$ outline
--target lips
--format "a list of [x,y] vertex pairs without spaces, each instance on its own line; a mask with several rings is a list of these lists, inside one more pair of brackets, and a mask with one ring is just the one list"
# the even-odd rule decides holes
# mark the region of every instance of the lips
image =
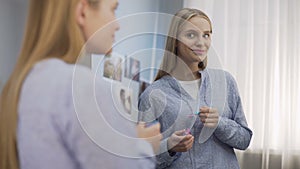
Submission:
[[205,54],[206,51],[204,50],[197,49],[195,50],[191,50],[197,55],[201,55]]

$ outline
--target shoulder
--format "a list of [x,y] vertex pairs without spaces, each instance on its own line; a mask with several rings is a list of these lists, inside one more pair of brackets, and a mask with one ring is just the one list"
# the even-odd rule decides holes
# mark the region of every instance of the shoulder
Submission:
[[[66,66],[68,65],[62,61],[58,59],[49,59],[47,60],[41,61],[35,64],[28,74],[23,84],[23,91],[29,91],[35,93],[36,93],[37,96],[47,94],[49,97],[49,95],[53,95],[58,92],[61,92],[62,86],[68,85],[71,80],[72,75],[71,71],[70,66]],[[58,91],[54,93],[53,92],[53,91]]]
[[236,86],[236,83],[235,79],[232,74],[225,70],[219,69],[212,69],[210,68],[205,71],[207,75],[208,75],[210,79],[223,80],[225,80],[227,85],[232,86]]
[[[157,94],[159,93],[163,94],[168,91],[171,87],[171,83],[176,80],[169,76],[165,76],[160,79],[156,81],[155,81],[148,87],[146,89],[141,95],[140,98],[147,98],[151,95],[152,96],[158,96]],[[157,93],[154,95],[153,94],[153,93]]]
[[158,88],[171,87],[171,84],[177,81],[172,77],[168,75],[163,76],[161,79],[158,80],[153,82],[151,86],[153,86],[153,88]]
[[70,85],[72,82],[75,75],[80,75],[80,76],[84,75],[88,77],[89,74],[91,74],[91,71],[83,66],[72,64],[65,63],[65,62],[59,59],[49,59],[37,63],[32,69],[28,75],[27,78],[34,81],[35,82],[42,82],[46,83],[48,87],[53,85],[57,87],[60,86],[66,85]]
[[169,94],[171,93],[172,87],[172,81],[175,81],[172,77],[168,76],[164,76],[164,77],[154,82],[148,87],[146,89],[141,95],[139,98],[139,103],[138,101],[139,108],[143,109],[143,108],[147,107],[146,108],[154,104],[159,105],[166,102]]
[[[75,71],[80,72],[82,78],[84,73],[87,78],[89,73],[88,74],[87,68],[83,68],[83,66],[76,66],[73,64],[68,64],[61,60],[57,59],[49,59],[37,63],[31,70],[24,81],[22,88],[22,96],[34,102],[34,101],[39,100],[39,102],[43,102],[48,103],[45,105],[57,103],[62,104],[66,104],[66,101],[70,103],[72,96],[72,88],[74,81],[73,75]],[[85,82],[87,80],[77,80],[81,83]]]

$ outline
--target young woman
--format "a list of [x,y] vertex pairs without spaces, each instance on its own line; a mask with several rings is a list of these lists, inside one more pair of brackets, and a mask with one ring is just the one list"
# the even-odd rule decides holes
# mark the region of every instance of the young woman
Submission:
[[[137,136],[144,138],[158,136],[149,140],[151,144],[137,138],[136,142],[129,143],[122,147],[123,142],[109,138],[110,134],[106,129],[96,134],[100,137],[111,142],[111,146],[122,152],[134,151],[136,156],[144,158],[125,158],[124,154],[110,153],[108,149],[103,149],[90,138],[83,125],[84,119],[78,119],[79,115],[77,111],[85,112],[89,114],[97,110],[90,107],[91,101],[95,97],[106,97],[105,91],[99,89],[99,93],[90,93],[89,85],[94,79],[91,71],[83,66],[74,65],[85,43],[88,42],[86,51],[99,53],[104,54],[111,50],[115,32],[120,28],[115,19],[115,11],[118,4],[118,0],[31,0],[25,36],[21,52],[15,68],[1,95],[0,116],[0,169],[37,169],[41,168],[70,169],[107,168],[154,168],[153,158],[148,158],[153,152],[151,145],[159,145],[159,124],[149,128],[139,125],[136,130],[135,126],[126,121],[116,118],[114,124],[119,128],[126,128],[126,136],[131,137]],[[73,75],[76,66],[76,71],[83,79],[73,82]],[[81,103],[75,103],[77,98],[73,98],[74,91],[82,97]],[[102,112],[114,117],[115,112]],[[100,121],[97,127],[105,126]],[[94,33],[93,39],[88,41]],[[100,82],[96,80],[96,85]]]
[[227,72],[220,70],[207,69],[207,54],[211,44],[212,25],[208,16],[199,10],[186,8],[181,10],[173,17],[167,38],[165,52],[161,67],[156,77],[155,82],[150,85],[141,96],[139,102],[139,120],[146,121],[158,120],[161,124],[161,130],[164,139],[161,143],[161,151],[157,158],[157,168],[187,169],[196,168],[210,169],[214,168],[231,169],[235,169],[239,168],[238,162],[233,148],[245,150],[250,142],[252,135],[251,131],[247,125],[236,83],[233,77]]

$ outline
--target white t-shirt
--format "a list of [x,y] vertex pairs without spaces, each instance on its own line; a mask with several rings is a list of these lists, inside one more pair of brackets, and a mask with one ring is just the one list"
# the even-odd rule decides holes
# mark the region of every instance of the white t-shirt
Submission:
[[180,84],[184,89],[192,98],[196,99],[198,94],[198,92],[200,85],[201,79],[196,79],[198,80],[188,81],[178,81]]

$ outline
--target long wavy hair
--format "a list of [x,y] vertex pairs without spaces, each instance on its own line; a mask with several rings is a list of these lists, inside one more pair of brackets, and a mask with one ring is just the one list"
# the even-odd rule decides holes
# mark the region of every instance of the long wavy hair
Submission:
[[[49,58],[58,58],[63,60],[68,63],[75,63],[82,47],[85,42],[82,32],[75,18],[75,10],[79,0],[31,0],[30,3],[29,10],[24,38],[20,54],[17,62],[12,74],[3,89],[0,100],[0,169],[19,169],[19,163],[16,136],[17,138],[18,110],[18,105],[21,88],[24,80],[33,66],[40,61]],[[89,4],[93,7],[97,5],[99,0],[87,0]]]
[[[178,55],[176,48],[176,46],[178,42],[178,36],[180,29],[184,24],[185,23],[193,17],[198,16],[202,17],[203,18],[209,22],[210,26],[210,33],[212,33],[212,26],[211,21],[207,15],[203,12],[197,9],[185,8],[183,8],[174,15],[171,22],[165,47],[165,50],[162,62],[160,66],[160,69],[157,74],[154,81],[158,80],[163,77],[163,76],[168,75],[174,70],[178,61],[177,57]],[[207,64],[207,57],[206,57],[200,69],[202,70],[206,68]]]

